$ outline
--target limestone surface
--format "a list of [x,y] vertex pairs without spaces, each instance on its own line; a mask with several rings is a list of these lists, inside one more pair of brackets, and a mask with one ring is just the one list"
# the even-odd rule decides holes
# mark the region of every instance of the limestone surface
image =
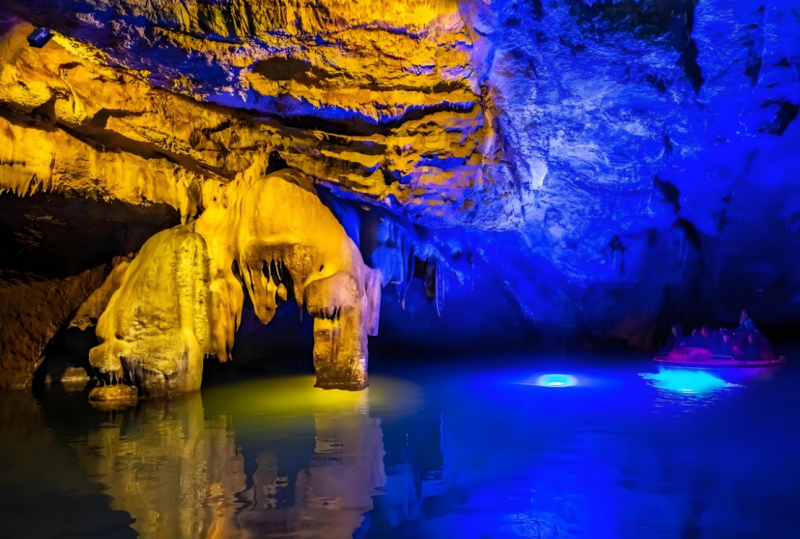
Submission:
[[101,286],[94,291],[80,306],[69,322],[69,327],[77,327],[83,330],[95,325],[104,311],[105,311],[112,296],[118,290],[122,284],[123,279],[131,262],[131,257],[118,257],[114,259],[113,268]]
[[[74,174],[91,178],[102,190],[94,194],[84,182],[73,187],[80,195],[113,197],[132,202],[167,202],[190,216],[196,211],[198,186],[206,179],[231,178],[249,168],[256,154],[277,151],[287,164],[337,188],[352,192],[365,201],[397,202],[418,217],[451,224],[478,215],[502,228],[510,224],[479,205],[483,200],[501,204],[509,188],[502,167],[493,173],[489,165],[503,165],[494,125],[491,96],[482,93],[471,67],[472,40],[453,2],[441,2],[425,8],[427,24],[420,24],[419,35],[402,35],[374,19],[369,29],[348,29],[329,36],[331,43],[318,53],[306,46],[310,30],[284,41],[282,30],[264,36],[273,52],[245,47],[255,57],[215,55],[207,59],[222,70],[235,70],[236,83],[215,89],[241,94],[239,103],[199,92],[210,84],[197,80],[197,86],[182,77],[162,86],[139,62],[114,60],[98,46],[59,34],[42,50],[30,48],[25,40],[33,27],[17,21],[0,26],[0,57],[4,62],[0,79],[0,101],[16,111],[41,113],[40,128],[59,133],[39,136],[58,139],[57,147],[66,146],[63,155],[38,149],[40,161],[72,164],[67,156],[83,152],[95,167]],[[70,190],[62,179],[46,174],[29,159],[16,159],[13,170],[0,171],[0,188],[24,193],[43,182],[42,189]],[[193,63],[207,42],[191,41],[170,44],[169,60]],[[363,5],[344,8],[360,15],[349,24],[362,24]],[[114,152],[108,157],[94,154],[82,141],[102,152]],[[117,164],[117,171],[101,169]],[[12,3],[7,9],[24,9]],[[13,147],[9,155],[22,152]],[[158,69],[169,70],[168,62]]]

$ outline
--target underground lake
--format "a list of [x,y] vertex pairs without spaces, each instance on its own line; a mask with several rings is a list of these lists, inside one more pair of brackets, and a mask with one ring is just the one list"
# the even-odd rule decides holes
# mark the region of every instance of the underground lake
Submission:
[[175,537],[442,538],[584,538],[795,537],[800,520],[795,495],[800,480],[799,371],[701,371],[657,366],[646,360],[610,360],[601,368],[586,359],[492,357],[463,362],[462,366],[433,361],[377,370],[363,393],[314,389],[307,374],[287,374],[222,383],[172,400],[155,399],[114,410],[92,407],[86,399],[87,387],[50,387],[31,394],[7,393],[0,396],[0,515],[5,533],[13,537]]

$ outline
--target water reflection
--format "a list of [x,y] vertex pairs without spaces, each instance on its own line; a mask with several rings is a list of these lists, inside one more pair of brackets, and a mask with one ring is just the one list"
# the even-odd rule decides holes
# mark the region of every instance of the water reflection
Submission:
[[[137,536],[130,527],[132,520],[128,514],[109,510],[107,498],[102,494],[100,486],[88,479],[67,444],[61,442],[59,432],[53,430],[45,410],[29,393],[21,391],[0,392],[0,521],[2,525],[0,536],[5,538],[104,537],[126,538]],[[60,391],[64,397],[63,387]]]
[[744,373],[723,369],[709,370],[685,369],[670,367],[658,366],[658,373],[642,373],[638,374],[649,385],[657,390],[657,396],[652,404],[655,409],[669,413],[693,412],[701,408],[712,406],[731,392],[746,387],[741,383],[735,383],[731,380],[744,381],[751,377],[752,373]]
[[[134,519],[132,527],[144,537],[171,539],[268,537],[297,537],[341,539],[352,537],[373,507],[373,498],[386,483],[383,437],[380,418],[370,416],[370,390],[358,393],[314,389],[306,377],[254,381],[217,388],[172,400],[145,401],[124,410],[106,411],[103,423],[83,437],[72,440],[81,462],[93,480],[102,484],[113,509],[125,511]],[[376,399],[378,406],[390,397],[413,406],[414,386],[406,383],[397,388],[389,381]]]
[[379,419],[369,416],[368,392],[357,394],[349,408],[332,412],[317,412],[310,416],[308,425],[296,422],[292,430],[295,437],[306,428],[313,428],[313,449],[307,462],[283,466],[279,454],[272,450],[263,450],[271,444],[256,444],[257,466],[252,485],[242,493],[243,509],[238,515],[238,524],[256,537],[296,536],[341,539],[350,538],[361,525],[365,514],[373,509],[372,497],[381,493],[376,489],[385,485],[383,437]]
[[[455,371],[451,364],[416,372],[418,384],[374,376],[371,388],[362,393],[316,390],[306,377],[251,381],[206,389],[200,394],[170,401],[149,401],[121,411],[94,410],[82,394],[68,394],[56,384],[35,402],[28,394],[15,399],[0,393],[0,515],[3,537],[107,537],[244,538],[248,537],[393,539],[580,538],[792,538],[800,524],[794,501],[800,493],[800,398],[797,373],[708,372],[704,375],[657,371],[651,364],[637,363],[613,367],[550,365],[535,369]],[[566,372],[578,382],[561,390],[537,385],[541,374]]]
[[653,386],[661,390],[675,392],[682,394],[703,395],[712,394],[721,390],[738,386],[727,382],[708,372],[699,370],[674,369],[659,367],[659,373],[644,373],[639,376],[651,382]]
[[242,537],[234,517],[236,506],[235,494],[245,489],[246,482],[242,460],[233,437],[230,417],[226,415],[205,419],[200,393],[169,400],[162,399],[142,402],[137,406],[120,411],[109,411],[101,427],[90,430],[85,439],[77,439],[74,444],[82,465],[92,479],[102,484],[105,492],[111,499],[111,508],[128,512],[135,521],[131,526],[143,536],[158,539],[191,539],[207,537]]

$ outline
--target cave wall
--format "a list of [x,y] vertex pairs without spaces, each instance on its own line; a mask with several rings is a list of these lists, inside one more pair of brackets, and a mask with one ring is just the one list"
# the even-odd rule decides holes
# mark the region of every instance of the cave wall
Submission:
[[46,346],[69,317],[90,294],[103,283],[108,269],[104,266],[99,267],[65,279],[42,280],[27,274],[3,274],[3,279],[0,283],[0,318],[3,322],[0,340],[0,389],[22,389],[30,386],[35,372],[43,360],[42,354]]
[[[126,0],[8,0],[0,9],[0,176],[0,203],[44,194],[128,206],[143,214],[170,208],[187,224],[212,206],[210,185],[227,185],[258,162],[265,174],[285,165],[310,176],[319,195],[360,250],[366,264],[381,270],[384,286],[383,342],[435,344],[463,333],[498,341],[530,342],[526,334],[552,328],[590,346],[617,340],[639,349],[656,346],[669,325],[733,324],[744,307],[773,339],[788,338],[800,317],[796,256],[798,209],[794,186],[800,158],[800,10],[789,1],[668,0],[601,2],[562,0],[556,2],[447,0],[195,3],[190,5]],[[55,37],[40,50],[25,40],[36,24],[52,29]],[[22,225],[27,214],[16,208],[2,218]],[[146,219],[126,216],[130,228]]]

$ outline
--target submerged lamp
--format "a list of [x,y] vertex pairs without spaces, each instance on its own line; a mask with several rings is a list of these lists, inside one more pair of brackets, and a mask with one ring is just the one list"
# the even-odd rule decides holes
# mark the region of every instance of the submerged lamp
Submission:
[[537,384],[538,385],[546,387],[567,387],[576,385],[577,381],[573,376],[561,374],[547,374],[539,377]]

